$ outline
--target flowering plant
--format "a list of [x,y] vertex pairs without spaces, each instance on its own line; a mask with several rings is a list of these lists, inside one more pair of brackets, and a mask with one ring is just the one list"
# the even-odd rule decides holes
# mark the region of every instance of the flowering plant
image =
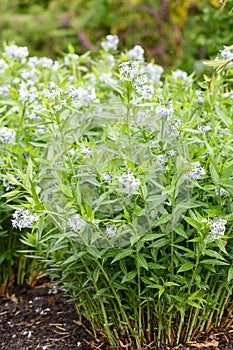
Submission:
[[217,77],[215,85],[210,87],[181,71],[165,74],[162,67],[146,62],[143,49],[137,46],[123,53],[117,53],[118,37],[108,36],[101,46],[99,56],[94,58],[89,53],[79,56],[71,52],[58,62],[47,58],[28,57],[26,49],[5,47],[0,63],[6,79],[0,88],[2,100],[7,101],[2,107],[0,125],[1,159],[4,207],[14,210],[10,221],[15,230],[21,231],[21,241],[28,246],[27,253],[34,253],[57,283],[61,285],[76,304],[78,312],[89,319],[95,331],[104,335],[110,344],[135,349],[147,344],[173,344],[188,340],[197,333],[220,323],[232,291],[231,282],[233,275],[231,242],[232,236],[232,161],[231,94],[225,82],[229,71]]

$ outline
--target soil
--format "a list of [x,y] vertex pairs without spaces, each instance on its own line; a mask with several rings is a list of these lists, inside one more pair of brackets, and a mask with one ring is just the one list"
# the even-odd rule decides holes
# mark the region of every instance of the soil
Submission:
[[[65,299],[63,293],[54,289],[53,285],[49,281],[32,288],[26,285],[16,286],[12,291],[9,297],[0,297],[0,350],[33,350],[37,349],[44,350],[70,350],[74,349],[81,350],[109,350],[106,344],[99,339],[95,339],[90,324],[84,319],[80,322],[73,304]],[[159,350],[195,350],[199,349],[206,350],[233,350],[233,326],[228,324],[227,330],[225,329],[212,330],[208,335],[202,334],[199,338],[192,342],[174,347],[165,347]],[[151,345],[144,348],[134,350],[155,350],[155,346]]]

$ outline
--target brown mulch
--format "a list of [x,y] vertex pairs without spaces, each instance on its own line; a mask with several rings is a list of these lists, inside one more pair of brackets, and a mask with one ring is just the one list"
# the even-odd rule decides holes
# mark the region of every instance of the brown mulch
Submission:
[[[57,291],[49,281],[33,288],[23,285],[15,287],[9,298],[3,297],[0,298],[0,350],[33,350],[37,349],[44,350],[70,350],[74,349],[81,350],[107,350],[107,346],[99,340],[95,339],[88,321],[84,319],[80,322],[73,304],[65,299],[61,291]],[[165,347],[161,350],[227,350],[233,350],[233,327],[229,326],[227,330],[219,329],[211,332],[207,335],[201,335],[198,340],[173,348],[169,347]],[[145,350],[150,349],[155,350],[154,346],[150,347],[146,347]]]

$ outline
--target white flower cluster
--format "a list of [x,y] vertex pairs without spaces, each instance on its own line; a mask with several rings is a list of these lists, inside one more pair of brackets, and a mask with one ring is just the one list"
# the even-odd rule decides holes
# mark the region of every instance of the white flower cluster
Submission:
[[227,221],[220,218],[215,217],[214,220],[209,220],[210,228],[209,237],[214,240],[220,239],[224,234],[226,229],[225,225],[227,224]]
[[6,191],[10,191],[10,190],[14,189],[14,187],[9,181],[4,178],[3,181],[3,185]]
[[113,176],[112,173],[104,173],[102,176],[102,180],[106,183],[110,183],[112,179]]
[[156,115],[160,118],[164,118],[168,119],[172,116],[174,109],[171,101],[170,100],[168,106],[162,105],[157,107],[156,110]]
[[144,57],[144,50],[140,45],[136,45],[135,47],[134,45],[134,48],[128,51],[128,56],[130,60],[132,60],[143,61]]
[[10,144],[15,142],[16,133],[14,129],[9,128],[5,127],[2,127],[0,130],[0,142],[4,144]]
[[28,227],[30,228],[37,219],[37,215],[36,214],[32,214],[29,210],[25,208],[21,208],[21,209],[16,210],[13,214],[12,226],[19,229],[20,231],[22,228],[26,228]]
[[186,82],[187,78],[187,74],[186,72],[179,69],[175,71],[172,73],[173,78],[178,79],[179,79],[184,83]]
[[8,68],[8,64],[6,63],[4,59],[0,59],[0,73],[4,73],[7,68]]
[[117,35],[107,35],[105,39],[105,41],[101,42],[101,47],[102,47],[104,51],[115,50],[117,50],[118,45],[119,41],[119,39]]
[[29,54],[28,48],[26,47],[20,47],[16,45],[9,45],[11,46],[6,46],[4,51],[4,55],[10,59],[18,59],[23,61]]
[[231,50],[226,46],[224,46],[224,49],[220,51],[220,54],[224,60],[233,60],[233,50]]
[[197,99],[197,103],[202,105],[203,104],[204,104],[203,92],[204,91],[198,90],[196,92]]
[[204,133],[206,133],[212,129],[210,125],[199,124],[198,129],[200,131]]
[[19,92],[19,98],[20,100],[26,102],[24,101],[32,102],[38,99],[38,92],[36,88],[30,84],[24,82],[20,84],[18,94]]
[[46,57],[41,57],[39,58],[35,56],[34,57],[30,57],[28,60],[28,66],[31,67],[36,68],[34,67],[40,66],[44,68],[52,69],[53,71],[57,71],[59,67],[59,65],[58,61],[54,61],[50,58]]
[[165,170],[168,170],[169,169],[167,165],[168,161],[168,157],[164,154],[159,154],[161,155],[157,155],[156,160],[157,164],[162,168]]
[[117,231],[117,227],[114,225],[109,225],[111,224],[107,225],[106,226],[106,232],[108,236],[112,236],[116,235]]
[[122,184],[125,188],[136,191],[140,186],[140,180],[135,178],[134,174],[130,172],[127,173],[125,172],[120,175],[118,180],[120,184]]
[[75,232],[79,232],[80,231],[86,226],[86,222],[82,219],[81,218],[79,214],[77,214],[75,215],[70,218],[69,217],[68,223],[69,227]]
[[215,192],[216,196],[220,196],[218,195],[222,196],[226,195],[228,193],[225,189],[221,188],[215,188]]
[[95,88],[91,86],[88,86],[86,89],[81,87],[77,88],[71,87],[68,89],[68,94],[72,99],[72,100],[81,102],[81,105],[87,107],[91,104],[90,103],[96,99],[96,95]]
[[69,66],[72,62],[73,61],[77,61],[79,57],[77,54],[70,54],[72,53],[68,54],[64,57],[64,64],[65,66]]
[[159,66],[160,65],[155,65],[151,63],[144,65],[141,70],[142,74],[146,74],[148,81],[149,81],[154,84],[158,84],[161,85],[161,81],[160,80],[162,75],[164,71],[163,67]]
[[136,61],[128,61],[126,62],[122,62],[119,67],[120,69],[120,80],[125,81],[132,81],[138,76],[139,72],[139,63]]
[[195,180],[199,179],[206,174],[206,173],[205,169],[201,166],[199,161],[194,163],[192,168],[190,172],[188,173],[186,177],[190,179],[194,179]]

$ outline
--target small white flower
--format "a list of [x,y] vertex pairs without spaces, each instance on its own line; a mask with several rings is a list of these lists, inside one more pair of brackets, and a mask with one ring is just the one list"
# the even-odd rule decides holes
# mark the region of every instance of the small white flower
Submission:
[[179,79],[184,83],[187,79],[187,74],[186,72],[179,69],[175,71],[172,73],[172,75],[175,79]]
[[115,50],[117,50],[118,45],[119,41],[119,39],[117,35],[107,35],[105,41],[104,40],[101,44],[101,48],[102,47],[104,51]]
[[186,177],[190,179],[194,179],[197,180],[199,179],[206,174],[206,172],[204,168],[200,165],[200,162],[196,162],[192,164],[194,165],[193,166],[191,170],[187,175]]
[[136,45],[134,48],[128,51],[128,56],[130,60],[134,60],[143,61],[144,57],[144,50],[140,45]]
[[19,99],[22,101],[27,101],[31,102],[35,101],[38,97],[38,92],[36,88],[37,87],[32,86],[28,86],[27,83],[24,82],[20,84],[19,89]]
[[162,105],[157,107],[156,110],[156,115],[160,118],[168,118],[172,116],[174,110],[172,104],[169,105],[171,106],[166,106]]
[[220,218],[215,217],[214,220],[210,220],[209,222],[210,226],[210,230],[209,237],[214,240],[220,239],[224,234],[226,229],[225,225],[227,224],[227,221]]
[[0,73],[4,73],[7,68],[8,68],[8,64],[6,63],[4,59],[0,59]]
[[224,60],[233,60],[233,50],[231,50],[226,46],[224,46],[224,49],[220,51],[220,53]]
[[118,180],[120,184],[121,184],[126,188],[132,190],[137,190],[140,186],[140,180],[135,178],[134,174],[130,172],[126,173],[125,172],[121,174]]
[[228,193],[225,189],[221,188],[215,188],[215,192],[216,196],[220,196],[218,195],[222,196],[226,195]]
[[132,81],[138,76],[139,72],[139,65],[137,61],[127,61],[129,62],[124,62],[120,64],[119,69],[120,67],[120,80],[125,81]]
[[65,66],[69,66],[72,62],[73,61],[77,61],[79,57],[77,54],[67,54],[64,58],[64,64]]
[[4,55],[8,57],[10,59],[16,59],[24,61],[25,59],[29,54],[28,48],[26,47],[20,47],[16,45],[12,45],[10,46],[6,46],[4,51]]
[[115,59],[113,55],[109,54],[108,54],[106,58],[107,58],[108,65],[111,67],[114,67],[115,63]]
[[12,226],[19,229],[20,230],[23,228],[32,227],[33,224],[37,219],[38,218],[36,214],[32,214],[29,210],[25,208],[21,208],[21,209],[16,210],[13,214]]
[[144,99],[146,100],[150,100],[151,101],[153,97],[154,93],[154,86],[150,84],[150,85],[137,86],[136,88],[136,92]]
[[206,133],[212,129],[210,125],[199,124],[198,129],[200,131],[204,133]]
[[160,65],[155,65],[151,63],[150,63],[143,66],[141,72],[146,74],[148,80],[152,82],[154,84],[161,84],[161,80],[160,82],[161,76],[164,71],[163,67],[159,66]]
[[112,236],[116,235],[117,231],[117,227],[114,225],[107,225],[106,228],[106,232],[108,236]]
[[0,142],[4,144],[10,144],[15,142],[16,134],[15,130],[10,128],[4,127],[3,126],[0,130]]
[[70,218],[69,217],[68,223],[69,227],[75,232],[79,232],[80,231],[86,226],[86,222],[82,219],[81,218],[79,214],[77,214],[75,215]]
[[6,191],[10,191],[10,190],[14,189],[14,185],[12,185],[9,181],[4,178],[3,181],[3,186],[4,186]]
[[102,176],[102,180],[107,183],[110,183],[112,179],[112,175],[113,177],[112,173],[104,173]]
[[74,101],[80,101],[82,105],[88,107],[92,101],[94,101],[96,98],[95,88],[91,86],[90,86],[86,88],[87,89],[81,87],[77,88],[72,88],[74,87],[69,88],[68,91],[69,96],[71,96]]

